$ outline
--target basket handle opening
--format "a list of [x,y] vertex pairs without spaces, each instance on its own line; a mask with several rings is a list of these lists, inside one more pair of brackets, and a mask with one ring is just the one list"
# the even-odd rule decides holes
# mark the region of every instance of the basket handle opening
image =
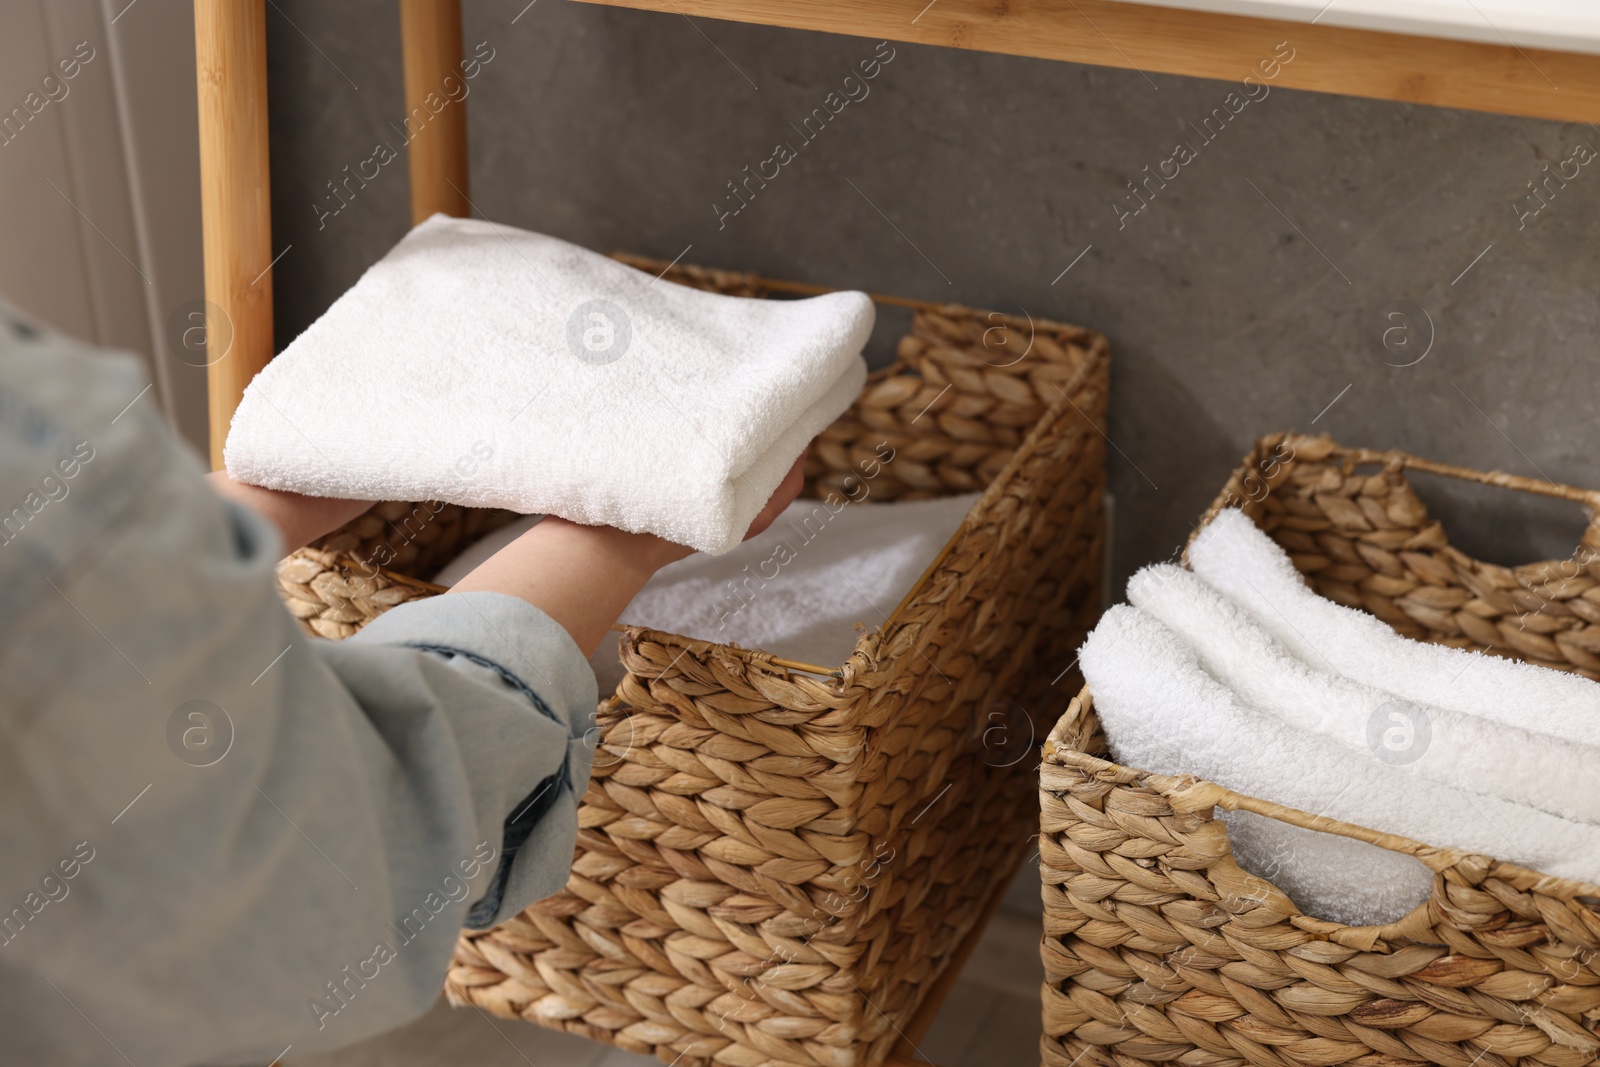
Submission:
[[[1152,774],[1142,775],[1145,784],[1163,793],[1175,810],[1246,812],[1300,829],[1365,843],[1391,853],[1407,856],[1433,873],[1432,890],[1427,897],[1392,922],[1358,925],[1306,914],[1281,887],[1240,867],[1233,849],[1233,839],[1222,819],[1216,819],[1217,830],[1226,840],[1222,853],[1207,871],[1213,883],[1240,901],[1256,900],[1274,905],[1294,926],[1342,945],[1366,952],[1395,941],[1429,941],[1434,918],[1432,907],[1440,892],[1439,875],[1473,855],[1460,850],[1434,847],[1396,834],[1391,834],[1238,793],[1210,782]],[[1544,877],[1528,871],[1531,880]]]
[[[1220,890],[1226,885],[1232,901],[1230,909],[1271,902],[1297,925],[1364,941],[1423,932],[1430,926],[1429,903],[1437,893],[1438,872],[1409,850],[1391,849],[1326,829],[1305,827],[1243,809],[1224,810],[1218,820],[1228,837],[1228,862],[1214,866],[1209,875]],[[1385,881],[1391,892],[1374,897],[1367,888],[1374,879]],[[1310,900],[1324,898],[1326,911],[1313,912]]]
[[1542,476],[1535,478],[1496,470],[1486,471],[1424,459],[1399,450],[1379,450],[1352,448],[1336,445],[1329,438],[1300,434],[1268,435],[1257,442],[1257,453],[1285,443],[1307,449],[1308,454],[1321,458],[1343,457],[1358,467],[1370,466],[1389,472],[1419,471],[1461,481],[1470,482],[1574,502],[1584,509],[1585,525],[1574,557],[1586,564],[1600,558],[1600,490],[1581,488],[1551,481]]
[[[1133,787],[1159,794],[1172,814],[1200,815],[1207,821],[1190,842],[1205,857],[1199,868],[1184,868],[1204,875],[1216,892],[1219,905],[1269,909],[1248,923],[1254,929],[1281,920],[1315,937],[1361,951],[1389,952],[1406,944],[1439,945],[1436,929],[1440,906],[1448,907],[1441,877],[1453,881],[1464,874],[1475,885],[1485,875],[1519,891],[1533,889],[1570,896],[1576,906],[1600,913],[1600,898],[1592,885],[1531,870],[1463,850],[1438,847],[1245,795],[1193,776],[1170,776],[1123,766],[1085,749],[1091,737],[1101,740],[1092,713],[1092,694],[1086,689],[1075,698],[1044,744],[1041,789],[1047,792],[1064,788],[1048,776],[1070,768],[1072,778],[1085,775],[1099,783]],[[1250,813],[1307,830],[1357,841],[1408,857],[1432,873],[1429,896],[1390,923],[1360,925],[1307,914],[1282,887],[1240,866],[1229,827],[1217,811]]]
[[[1430,904],[1437,890],[1437,876],[1467,856],[1459,851],[1432,847],[1408,838],[1382,832],[1239,793],[1203,779],[1134,770],[1111,762],[1106,754],[1090,754],[1086,749],[1095,742],[1105,743],[1092,713],[1093,695],[1086,687],[1072,700],[1067,711],[1048,735],[1043,754],[1044,762],[1069,762],[1096,773],[1107,773],[1129,784],[1137,784],[1162,794],[1173,811],[1203,814],[1211,819],[1210,833],[1218,834],[1205,875],[1219,891],[1219,903],[1270,907],[1301,929],[1368,952],[1382,941],[1400,938],[1420,940],[1432,924]],[[1231,828],[1217,813],[1243,812],[1300,829],[1364,843],[1410,858],[1432,874],[1433,891],[1401,916],[1386,924],[1354,925],[1306,914],[1288,893],[1267,878],[1247,870],[1238,862]]]
[[[1465,869],[1476,867],[1518,890],[1539,886],[1542,890],[1567,893],[1585,907],[1595,887],[1571,879],[1545,874],[1464,850],[1430,846],[1417,841],[1240,794],[1209,782],[1144,773],[1142,782],[1164,794],[1174,810],[1203,811],[1208,808],[1250,812],[1305,829],[1352,839],[1411,857],[1434,873],[1432,894],[1402,917],[1387,924],[1353,925],[1307,915],[1278,887],[1239,868],[1229,836],[1222,855],[1208,870],[1214,884],[1222,885],[1229,879],[1252,879],[1272,888],[1289,921],[1300,929],[1342,945],[1364,951],[1385,950],[1397,941],[1437,944],[1435,907],[1443,905],[1441,877],[1452,868]],[[1219,824],[1218,831],[1227,836],[1227,828]],[[1225,874],[1230,867],[1240,873]]]
[[[1493,473],[1471,472],[1478,476],[1468,479],[1456,478],[1412,463],[1403,473],[1397,465],[1388,467],[1430,513],[1446,515],[1446,528],[1451,534],[1451,543],[1473,556],[1510,567],[1536,561],[1572,559],[1580,568],[1600,559],[1600,494],[1584,490],[1552,491],[1565,488],[1541,481],[1511,487],[1496,479]],[[1503,516],[1522,531],[1521,543],[1512,546],[1514,558],[1496,559],[1494,547],[1479,548],[1459,538],[1502,514],[1501,500],[1490,491],[1507,488],[1527,491],[1542,499],[1524,500]],[[1566,510],[1569,504],[1578,504],[1578,515]],[[1447,517],[1450,512],[1458,513],[1454,522]],[[1507,545],[1498,545],[1503,554]]]

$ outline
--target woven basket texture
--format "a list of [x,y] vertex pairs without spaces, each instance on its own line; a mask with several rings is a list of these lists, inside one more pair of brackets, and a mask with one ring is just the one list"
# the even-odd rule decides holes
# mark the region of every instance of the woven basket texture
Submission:
[[[1024,762],[1075,685],[1066,670],[1099,609],[1104,539],[1104,426],[1110,353],[1102,335],[1076,327],[959,307],[919,304],[893,364],[872,374],[855,405],[810,446],[806,496],[888,501],[983,491],[960,528],[900,606],[868,604],[849,660],[809,671],[761,652],[633,626],[619,638],[626,678],[598,710],[599,745],[593,777],[580,806],[580,836],[567,889],[490,931],[463,933],[445,987],[452,1002],[551,1026],[681,1065],[858,1067],[883,1061],[949,958],[1030,849],[1034,785]],[[475,537],[513,518],[508,513],[409,503],[384,505],[280,565],[282,596],[309,631],[337,640],[398,603],[441,592],[425,579]],[[775,284],[749,275],[625,258],[669,281],[745,296],[772,296]]]
[[[1516,1064],[1576,1067],[1600,1060],[1600,887],[1542,875],[1499,859],[1429,845],[1247,797],[1196,778],[1151,774],[1105,761],[1106,745],[1086,688],[1050,734],[1041,771],[1041,870],[1045,911],[1042,1062],[1047,1067],[1124,1067],[1151,1062],[1203,1067],[1315,1065],[1495,1067]],[[1372,613],[1410,637],[1515,657],[1592,676],[1600,665],[1600,557],[1592,523],[1574,559],[1509,568],[1477,561],[1451,546],[1404,476],[1410,469],[1571,500],[1597,514],[1600,494],[1501,473],[1482,473],[1388,452],[1345,449],[1324,438],[1277,434],[1260,440],[1200,524],[1225,507],[1240,507],[1287,551],[1318,593]],[[1216,807],[1242,810],[1411,855],[1434,872],[1432,897],[1400,921],[1384,926],[1351,927],[1305,915],[1273,884],[1237,866]]]

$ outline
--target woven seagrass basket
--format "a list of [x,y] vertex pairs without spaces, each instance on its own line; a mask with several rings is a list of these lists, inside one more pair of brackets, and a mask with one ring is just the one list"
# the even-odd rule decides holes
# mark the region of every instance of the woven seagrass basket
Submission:
[[[600,741],[593,778],[581,803],[579,843],[567,889],[492,930],[463,934],[445,988],[453,1002],[542,1023],[687,1067],[707,1064],[865,1066],[883,1061],[962,940],[1028,852],[1033,820],[1033,779],[1021,762],[1050,724],[1025,710],[1048,707],[1049,680],[1061,674],[1098,614],[1104,541],[1104,424],[1109,358],[1105,338],[1085,329],[950,306],[919,305],[893,365],[872,374],[854,406],[811,445],[806,494],[852,491],[864,479],[876,501],[983,491],[958,531],[899,606],[864,629],[844,665],[808,666],[688,636],[628,627],[619,638],[625,678],[598,710]],[[312,632],[340,639],[393,605],[440,591],[424,580],[475,537],[512,516],[433,504],[387,504],[280,566],[281,589],[292,610]],[[753,276],[627,259],[674,282],[750,297],[812,290]]]
[[[1089,692],[1084,689],[1048,738],[1041,773],[1041,870],[1045,911],[1042,1061],[1048,1067],[1176,1063],[1198,1067],[1444,1064],[1459,1067],[1526,1064],[1574,1067],[1600,1060],[1600,889],[1458,850],[1435,847],[1237,794],[1200,779],[1152,774],[1110,763]],[[1286,550],[1320,595],[1379,616],[1410,637],[1501,654],[1595,677],[1600,666],[1600,541],[1592,522],[1575,559],[1508,568],[1477,561],[1451,546],[1403,476],[1407,468],[1581,502],[1600,517],[1600,493],[1435,464],[1400,453],[1347,449],[1322,438],[1276,435],[1260,440],[1201,523],[1225,507],[1239,507]],[[1435,872],[1431,898],[1394,924],[1356,928],[1302,914],[1281,890],[1237,866],[1216,807],[1242,810],[1411,855]]]

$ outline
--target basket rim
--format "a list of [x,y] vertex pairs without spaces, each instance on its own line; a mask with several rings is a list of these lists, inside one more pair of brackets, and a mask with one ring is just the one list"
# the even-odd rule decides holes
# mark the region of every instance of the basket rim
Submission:
[[[1013,326],[1027,325],[1030,331],[1029,352],[1036,332],[1041,328],[1086,349],[1087,355],[1066,388],[1056,385],[1060,396],[1045,407],[1019,443],[1008,461],[989,483],[932,560],[878,627],[867,626],[859,635],[851,653],[839,667],[802,663],[734,645],[703,642],[740,653],[754,652],[766,662],[840,681],[855,656],[862,654],[867,665],[879,660],[869,642],[885,645],[899,630],[903,615],[925,591],[929,580],[978,523],[974,520],[991,508],[1015,467],[1020,466],[1030,445],[1062,416],[1064,406],[1071,406],[1104,436],[1104,432],[1072,399],[1072,394],[1081,388],[1093,373],[1109,366],[1109,340],[1101,330],[1034,317],[1024,309],[1025,318],[950,302],[941,303],[867,292],[873,302],[940,314],[966,316]],[[623,251],[612,251],[609,256],[636,269],[658,270],[658,275],[701,272],[738,278],[756,289],[816,295],[845,291],[838,288],[771,279],[753,272],[669,262]],[[685,635],[643,627],[618,624],[611,626],[612,632],[648,632],[654,641],[664,637],[683,648],[700,641]],[[901,372],[921,373],[899,357],[871,374],[868,385]]]
[[[1080,388],[1095,371],[1108,365],[1109,351],[1103,346],[1092,348],[1066,389],[1048,406],[1024,436],[1009,459],[974,502],[952,534],[895,607],[878,627],[867,626],[860,632],[852,650],[841,666],[833,667],[784,659],[762,650],[716,642],[644,626],[615,623],[610,629],[635,639],[647,635],[651,640],[684,648],[704,647],[724,649],[750,662],[819,676],[840,684],[845,683],[847,671],[858,658],[862,661],[858,668],[880,662],[879,650],[900,633],[904,626],[903,616],[928,590],[930,579],[996,504],[1015,470],[1026,461],[1029,447],[1053,427],[1070,407],[1098,429],[1093,419],[1072,400],[1072,392]],[[914,369],[897,360],[883,370],[897,368]]]
[[[721,644],[642,626],[614,623],[607,629],[611,632],[639,637],[647,636],[652,639],[667,638],[681,638],[684,643],[721,648],[752,661],[781,667],[787,670],[838,678],[843,668],[828,668],[774,656],[759,649],[747,649],[739,645]],[[421,590],[431,595],[440,595],[450,592],[450,587],[384,568],[368,568],[372,573],[363,573],[364,577],[380,576],[392,582]],[[298,551],[311,551],[326,557],[326,565],[354,574],[362,561],[349,552],[326,549],[305,548]]]
[[1036,328],[1043,327],[1052,332],[1071,336],[1072,340],[1087,341],[1092,350],[1110,346],[1105,334],[1092,328],[1033,316],[1024,309],[1025,320],[1008,313],[973,307],[959,303],[922,300],[856,289],[851,289],[769,278],[755,272],[662,260],[652,257],[619,250],[608,253],[610,257],[630,267],[657,270],[659,276],[675,271],[682,273],[707,272],[740,279],[755,289],[809,295],[825,295],[838,292],[861,291],[875,303],[943,314],[965,314],[990,318],[998,316],[1008,324],[1026,322]]
[[1227,479],[1190,534],[1190,544],[1220,512],[1234,506],[1229,501],[1230,487],[1236,478],[1244,478],[1253,472],[1255,458],[1270,453],[1283,444],[1310,448],[1320,460],[1334,457],[1351,461],[1354,466],[1377,466],[1387,471],[1414,470],[1450,478],[1569,501],[1583,505],[1587,509],[1592,523],[1600,519],[1600,490],[1585,489],[1549,480],[1495,470],[1487,471],[1425,459],[1401,449],[1370,449],[1341,445],[1329,435],[1292,432],[1276,432],[1260,436]]
[[1102,350],[1091,350],[1066,388],[1056,386],[1061,395],[1047,406],[1025,435],[1011,456],[970,508],[959,526],[898,604],[889,614],[880,630],[886,637],[897,624],[904,610],[910,606],[930,578],[977,524],[975,517],[984,514],[994,503],[1014,472],[1025,461],[1028,448],[1064,415],[1066,407],[1071,407],[1098,431],[1103,433],[1090,417],[1072,399],[1072,393],[1082,387],[1090,376],[1108,362],[1109,352]]

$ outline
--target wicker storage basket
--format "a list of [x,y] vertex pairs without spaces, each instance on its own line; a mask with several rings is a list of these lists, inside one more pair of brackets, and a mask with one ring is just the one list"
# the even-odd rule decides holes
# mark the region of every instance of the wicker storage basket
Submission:
[[[808,496],[868,487],[870,500],[894,500],[984,490],[959,530],[900,605],[863,631],[844,665],[809,668],[767,654],[637,627],[621,634],[625,680],[599,708],[600,751],[580,812],[580,837],[567,890],[490,931],[463,934],[445,987],[452,1001],[566,1030],[679,1064],[868,1066],[885,1058],[956,947],[1029,849],[1033,782],[1019,761],[1049,726],[1018,711],[1049,706],[1046,693],[1098,615],[1104,538],[1104,423],[1109,357],[1104,337],[1084,329],[949,306],[919,305],[894,365],[872,374],[856,405],[813,443],[806,469]],[[392,605],[439,591],[424,581],[470,539],[510,516],[437,505],[383,504],[341,532],[283,561],[282,594],[311,631],[343,638]],[[679,266],[664,271],[668,280],[751,297],[805,289],[744,275]],[[655,273],[665,264],[628,260]]]
[[[1431,846],[1243,796],[1202,780],[1145,773],[1110,763],[1087,689],[1050,734],[1041,771],[1041,868],[1045,913],[1042,1059],[1046,1067],[1170,1062],[1199,1067],[1360,1064],[1543,1065],[1574,1067],[1600,1059],[1600,887],[1554,878],[1484,856]],[[1377,615],[1410,637],[1501,653],[1594,676],[1600,661],[1600,573],[1592,524],[1577,559],[1509,569],[1473,560],[1450,545],[1403,477],[1408,468],[1580,501],[1595,512],[1600,495],[1498,473],[1484,474],[1415,459],[1402,453],[1345,449],[1323,438],[1278,435],[1260,440],[1201,524],[1225,507],[1239,506],[1280,544],[1323,596]],[[1277,887],[1238,868],[1216,808],[1238,809],[1409,854],[1435,871],[1432,898],[1390,926],[1352,927],[1303,915]]]

